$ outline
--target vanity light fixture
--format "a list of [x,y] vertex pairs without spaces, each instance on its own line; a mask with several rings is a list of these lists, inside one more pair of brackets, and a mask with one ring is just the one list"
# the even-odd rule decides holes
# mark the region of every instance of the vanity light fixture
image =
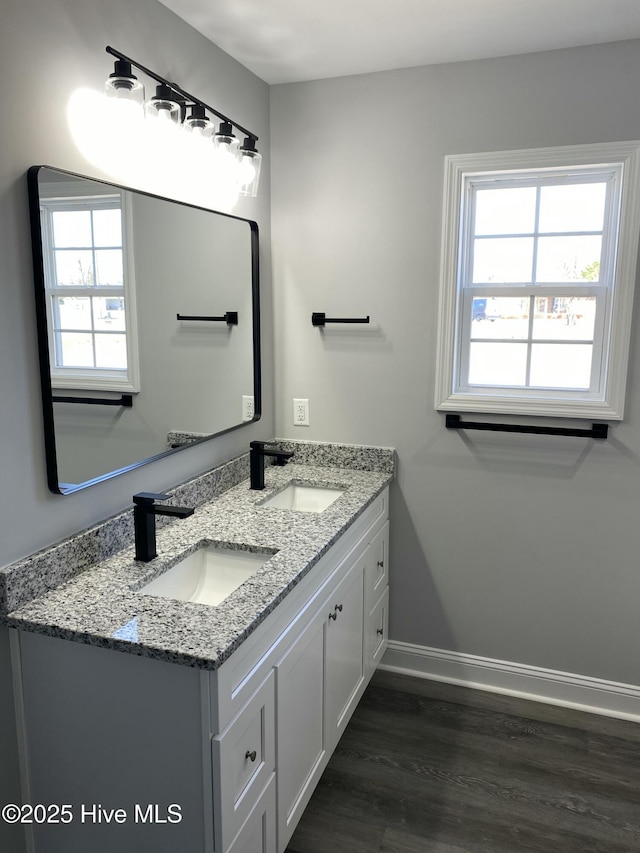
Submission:
[[[223,175],[226,181],[231,180],[241,195],[256,197],[260,173],[261,157],[256,147],[258,136],[188,92],[111,47],[107,46],[106,51],[116,58],[114,69],[105,84],[106,95],[125,103],[129,102],[139,109],[144,101],[144,87],[132,72],[132,66],[157,83],[155,94],[144,105],[145,116],[164,129],[173,126],[177,127],[187,135],[205,140],[211,145],[212,171]],[[242,146],[234,133],[234,128],[245,136]],[[207,112],[221,121],[216,133],[214,123]],[[177,157],[181,155],[179,149],[172,148]],[[180,143],[176,137],[172,143]],[[184,152],[185,157],[189,156],[188,152]]]

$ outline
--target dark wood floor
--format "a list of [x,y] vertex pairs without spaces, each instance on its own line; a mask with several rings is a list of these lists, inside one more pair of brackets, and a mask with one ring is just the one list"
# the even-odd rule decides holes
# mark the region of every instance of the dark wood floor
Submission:
[[379,671],[367,690],[323,776],[288,846],[288,853],[510,853],[537,851],[544,853],[627,853],[640,850],[640,724]]

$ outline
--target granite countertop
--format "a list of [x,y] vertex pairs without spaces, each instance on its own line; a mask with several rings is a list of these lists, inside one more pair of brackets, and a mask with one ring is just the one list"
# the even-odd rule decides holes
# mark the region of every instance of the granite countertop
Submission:
[[[149,563],[135,562],[133,544],[6,615],[5,623],[12,627],[205,669],[216,669],[288,594],[340,536],[392,480],[392,473],[293,462],[283,467],[266,466],[264,491],[251,491],[247,479],[196,508],[192,516],[157,529],[157,557]],[[266,563],[217,607],[144,595],[135,591],[204,543],[211,542],[221,546],[272,554]],[[345,493],[321,513],[296,512],[261,506],[265,501],[292,481],[343,488]]]

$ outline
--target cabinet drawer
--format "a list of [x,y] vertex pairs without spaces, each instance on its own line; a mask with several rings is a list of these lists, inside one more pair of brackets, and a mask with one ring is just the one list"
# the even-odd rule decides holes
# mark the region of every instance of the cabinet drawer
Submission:
[[272,671],[225,731],[212,738],[214,796],[221,819],[215,827],[216,850],[225,850],[251,812],[275,767],[275,699],[274,676]]
[[252,811],[226,853],[275,853],[276,847],[276,785],[275,776],[273,773],[267,786],[260,796]]
[[388,555],[389,525],[387,521],[370,542],[367,553],[367,562],[365,578],[365,600],[366,612],[369,613],[374,605],[379,599],[384,589],[388,584]]
[[367,620],[366,629],[365,672],[368,678],[377,667],[386,649],[388,637],[388,614],[389,592],[388,586],[380,599],[368,616]]

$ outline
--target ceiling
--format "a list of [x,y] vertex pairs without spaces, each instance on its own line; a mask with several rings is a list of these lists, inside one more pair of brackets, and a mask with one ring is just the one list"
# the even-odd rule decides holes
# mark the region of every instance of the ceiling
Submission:
[[640,37],[640,0],[160,0],[165,5],[269,84],[273,84],[356,74],[398,68],[519,54]]

